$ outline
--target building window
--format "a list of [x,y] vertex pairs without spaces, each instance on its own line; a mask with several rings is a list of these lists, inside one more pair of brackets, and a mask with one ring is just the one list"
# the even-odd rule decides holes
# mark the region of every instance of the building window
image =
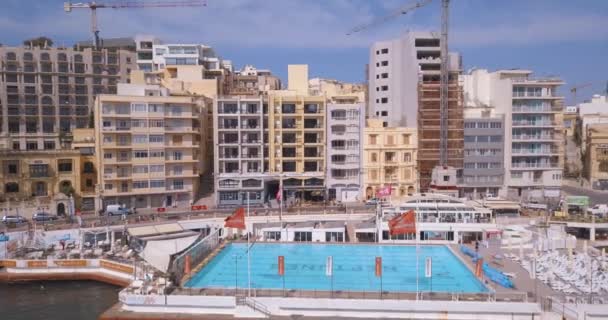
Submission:
[[20,150],[20,143],[18,142],[13,142],[13,150]]
[[272,240],[279,241],[281,238],[281,232],[279,231],[266,231],[265,233],[264,231],[264,236],[265,240]]
[[104,185],[104,189],[107,190],[112,190],[113,188],[113,184],[109,183],[108,183]]
[[86,179],[86,180],[85,184],[87,188],[89,188],[93,187],[93,180],[91,179]]
[[383,85],[382,87],[381,85],[381,90],[384,91],[388,91],[388,85]]
[[72,170],[72,164],[71,160],[69,161],[60,161],[58,164],[58,171],[61,172],[71,172]]
[[47,150],[51,150],[55,149],[55,142],[53,141],[44,141],[44,149]]
[[165,181],[163,180],[150,180],[150,188],[164,188],[165,186]]
[[384,60],[386,61],[382,61],[381,63],[381,66],[388,66],[388,61]]
[[375,162],[374,163],[378,161],[378,154],[374,152],[375,153],[371,153],[371,162]]
[[523,172],[512,172],[511,174],[511,178],[514,179],[519,179],[523,178]]
[[239,192],[237,191],[232,191],[228,192],[220,192],[219,196],[221,201],[230,201],[239,200]]
[[476,127],[476,123],[474,122],[465,122],[464,124],[464,128],[466,128],[471,129]]
[[382,98],[381,99],[381,103],[385,104],[388,103],[388,98],[386,97]]
[[326,236],[325,239],[326,242],[344,242],[344,233],[342,232],[326,232],[325,235]]
[[26,144],[26,149],[29,150],[37,150],[38,148],[38,143],[36,142],[31,141],[27,141]]
[[5,192],[8,193],[15,193],[19,192],[19,186],[17,183],[11,182],[5,184]]
[[388,77],[388,73],[382,73],[381,76],[382,79],[387,79]]
[[608,172],[608,161],[600,161],[598,167],[598,171],[603,172]]
[[388,54],[389,50],[388,48],[383,48],[385,49],[381,49],[381,53],[384,54]]
[[369,138],[369,144],[372,145],[376,145],[377,141],[377,135],[370,135]]
[[478,122],[477,124],[477,128],[483,129],[484,128],[488,128],[489,126],[490,125],[486,122]]
[[490,127],[496,129],[498,129],[502,127],[502,124],[499,122],[492,122],[491,124],[490,122]]
[[132,188],[135,189],[143,189],[148,188],[148,181],[133,181],[133,185]]
[[388,112],[386,111],[382,111],[381,114],[381,116],[388,116]]
[[408,163],[411,162],[411,153],[407,152],[408,153],[404,153],[404,162]]
[[142,150],[140,151],[135,151],[133,152],[134,158],[148,158],[148,151]]
[[296,231],[294,234],[294,241],[299,242],[311,242],[312,240],[312,232],[306,232]]
[[18,165],[16,163],[12,163],[7,165],[8,174],[17,174],[18,172]]

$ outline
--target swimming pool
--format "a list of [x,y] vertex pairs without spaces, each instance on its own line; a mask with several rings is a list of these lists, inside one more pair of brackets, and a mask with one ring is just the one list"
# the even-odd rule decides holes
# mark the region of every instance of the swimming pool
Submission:
[[[383,270],[382,287],[383,291],[416,292],[416,246],[390,245],[286,244],[257,243],[251,247],[251,280],[252,288],[274,289],[283,289],[283,279],[278,274],[278,256],[284,256],[285,270],[284,281],[285,289],[314,290],[331,290],[333,281],[333,290],[369,291],[380,290],[380,278],[375,276],[375,257],[382,257]],[[419,291],[476,293],[488,290],[461,261],[445,246],[420,246],[418,275]],[[208,264],[186,283],[186,287],[201,288],[247,288],[248,284],[246,244],[229,244]],[[425,257],[432,257],[432,278],[425,278]],[[327,256],[333,256],[333,278],[325,275]]]

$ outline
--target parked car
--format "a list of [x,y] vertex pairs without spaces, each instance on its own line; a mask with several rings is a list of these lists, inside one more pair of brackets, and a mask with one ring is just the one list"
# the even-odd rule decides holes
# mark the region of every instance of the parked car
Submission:
[[604,217],[608,215],[608,205],[604,204],[597,204],[592,207],[588,208],[587,211],[588,213],[599,217]]
[[2,217],[2,223],[7,224],[18,224],[27,222],[26,218],[22,216],[8,215],[6,215]]
[[32,220],[35,221],[39,222],[50,221],[58,220],[59,218],[58,216],[45,212],[38,212],[33,215]]
[[364,203],[367,205],[371,205],[375,206],[379,203],[381,207],[388,207],[391,205],[389,201],[385,199],[373,198],[371,198]]
[[119,205],[108,205],[106,208],[105,213],[110,216],[113,216],[128,215],[133,213],[133,211],[127,208],[125,208]]

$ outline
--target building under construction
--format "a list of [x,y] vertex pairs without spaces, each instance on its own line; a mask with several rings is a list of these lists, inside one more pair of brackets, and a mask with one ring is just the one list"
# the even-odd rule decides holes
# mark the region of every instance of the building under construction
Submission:
[[[431,177],[433,169],[440,164],[441,109],[440,104],[440,75],[429,75],[425,74],[420,78],[418,87],[418,163],[420,190],[425,193],[431,185]],[[464,132],[463,119],[463,89],[458,80],[458,76],[460,72],[460,63],[458,55],[450,54],[450,69],[447,111],[447,160],[445,165],[459,169],[463,167]]]

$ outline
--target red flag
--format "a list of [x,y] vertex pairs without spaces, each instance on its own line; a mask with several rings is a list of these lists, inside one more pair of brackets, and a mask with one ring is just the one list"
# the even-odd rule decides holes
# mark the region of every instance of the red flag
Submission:
[[276,196],[276,200],[280,202],[282,199],[282,182],[279,186],[279,188],[277,192],[275,198]]
[[392,193],[392,189],[391,185],[389,185],[377,190],[376,195],[377,198],[381,198],[383,197],[390,196]]
[[225,227],[235,228],[240,229],[246,229],[245,222],[245,209],[241,207],[240,207],[230,216],[225,219]]
[[412,209],[406,212],[393,218],[389,222],[389,231],[390,235],[394,235],[412,233],[416,233],[416,222],[415,213]]
[[278,256],[278,273],[279,275],[284,276],[285,272],[284,263],[284,256]]

